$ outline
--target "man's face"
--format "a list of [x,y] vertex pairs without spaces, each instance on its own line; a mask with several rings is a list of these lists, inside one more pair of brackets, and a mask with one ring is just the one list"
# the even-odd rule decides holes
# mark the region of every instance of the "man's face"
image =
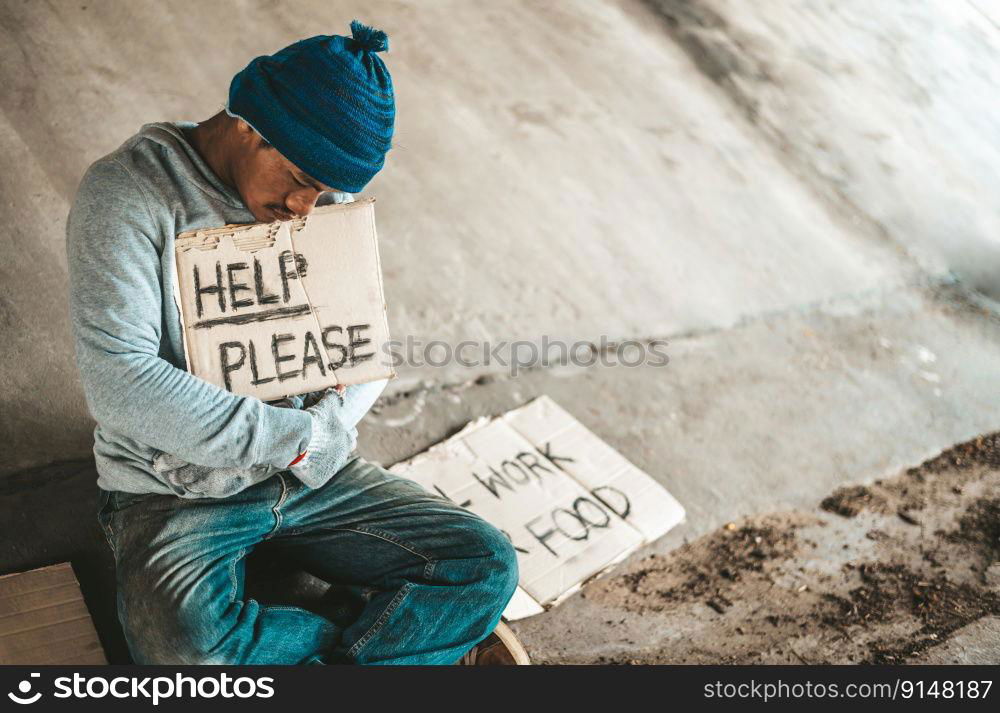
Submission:
[[295,217],[309,215],[322,192],[337,190],[313,179],[288,160],[275,148],[265,143],[260,136],[244,123],[246,129],[241,146],[242,150],[234,164],[232,174],[237,189],[249,210],[258,222],[273,222],[277,220],[289,220]]

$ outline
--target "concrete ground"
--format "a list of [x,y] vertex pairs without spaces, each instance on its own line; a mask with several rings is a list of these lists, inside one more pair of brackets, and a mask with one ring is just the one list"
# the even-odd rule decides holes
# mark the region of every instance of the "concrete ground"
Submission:
[[[607,663],[721,663],[808,664],[996,663],[1000,647],[997,635],[1000,607],[1000,438],[996,434],[964,444],[918,467],[868,486],[849,486],[835,490],[817,506],[798,508],[738,519],[667,554],[650,553],[586,587],[572,604],[516,625],[538,662]],[[581,642],[570,650],[564,642]]]
[[[443,340],[667,340],[667,367],[605,368],[556,363],[512,377],[502,366],[407,366],[362,430],[362,452],[387,465],[415,454],[477,417],[503,412],[545,392],[670,490],[687,508],[687,522],[554,610],[516,625],[530,652],[543,662],[656,661],[1000,661],[990,563],[996,559],[995,530],[960,525],[996,499],[998,482],[987,458],[979,471],[920,470],[933,487],[909,522],[896,513],[908,470],[961,443],[1000,430],[1000,193],[1000,107],[1000,9],[988,0],[745,3],[734,0],[594,0],[559,3],[442,1],[247,3],[125,2],[0,3],[0,118],[3,279],[0,433],[8,447],[0,465],[0,499],[13,511],[3,572],[72,559],[113,661],[125,656],[114,627],[109,561],[93,528],[92,424],[76,376],[66,309],[64,219],[83,170],[148,121],[207,118],[222,106],[230,77],[250,58],[311,34],[343,32],[354,15],[388,31],[399,110],[395,149],[374,183],[391,331],[396,339]],[[871,486],[877,479],[889,484],[880,504],[849,517],[819,507],[843,486]],[[962,572],[910,556],[945,546]],[[942,620],[927,597],[959,604],[964,614]],[[788,616],[746,604],[765,593]],[[877,589],[894,595],[877,606],[854,606]],[[731,577],[704,569],[726,557]],[[835,626],[798,626],[827,617]]]

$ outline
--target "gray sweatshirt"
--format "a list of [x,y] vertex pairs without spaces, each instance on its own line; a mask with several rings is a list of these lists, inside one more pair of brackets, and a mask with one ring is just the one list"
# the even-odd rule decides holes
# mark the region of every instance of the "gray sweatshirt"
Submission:
[[[255,221],[236,191],[222,182],[187,141],[181,129],[194,123],[149,123],[115,151],[93,163],[84,175],[67,223],[67,248],[70,282],[70,306],[77,362],[89,410],[97,422],[94,448],[100,488],[135,493],[164,493],[187,497],[205,497],[182,488],[153,469],[153,459],[162,452],[197,465],[251,469],[266,465],[282,469],[309,445],[313,420],[303,410],[268,405],[253,397],[238,396],[187,373],[180,316],[171,289],[174,278],[174,237],[184,231]],[[353,201],[349,193],[322,194],[318,204]],[[359,419],[376,396],[369,387]]]

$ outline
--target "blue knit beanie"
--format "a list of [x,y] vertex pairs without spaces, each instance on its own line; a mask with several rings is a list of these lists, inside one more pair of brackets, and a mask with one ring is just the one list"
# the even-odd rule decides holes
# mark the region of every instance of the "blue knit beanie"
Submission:
[[313,178],[340,191],[358,194],[382,167],[393,136],[395,105],[391,76],[377,53],[388,49],[387,34],[354,20],[351,24],[352,37],[321,35],[299,41],[270,56],[257,57],[232,79],[226,113],[244,120],[290,161]]

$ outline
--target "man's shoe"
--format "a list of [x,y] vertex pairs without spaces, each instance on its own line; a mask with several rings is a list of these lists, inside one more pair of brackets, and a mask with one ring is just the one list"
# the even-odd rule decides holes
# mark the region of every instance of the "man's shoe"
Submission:
[[510,628],[501,621],[493,632],[484,640],[468,652],[456,663],[460,665],[490,666],[495,665],[530,665],[531,661],[526,651]]

